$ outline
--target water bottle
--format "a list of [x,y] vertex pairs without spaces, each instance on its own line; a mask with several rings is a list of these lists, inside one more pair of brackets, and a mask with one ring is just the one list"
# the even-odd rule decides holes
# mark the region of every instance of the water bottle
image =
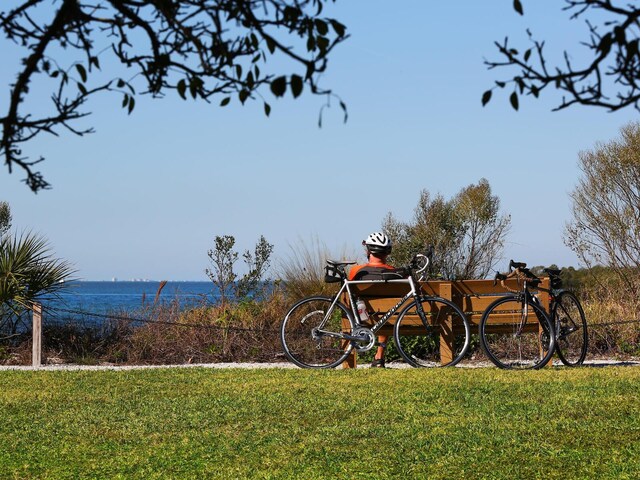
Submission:
[[369,318],[364,301],[360,299],[356,302],[356,305],[359,317],[361,321],[367,321]]

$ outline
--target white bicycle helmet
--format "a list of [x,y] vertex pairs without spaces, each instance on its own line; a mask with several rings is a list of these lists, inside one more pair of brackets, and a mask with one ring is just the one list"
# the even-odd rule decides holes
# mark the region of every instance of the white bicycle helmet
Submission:
[[363,243],[369,252],[375,254],[381,254],[386,255],[390,254],[392,249],[392,245],[391,241],[384,233],[380,232],[372,232]]

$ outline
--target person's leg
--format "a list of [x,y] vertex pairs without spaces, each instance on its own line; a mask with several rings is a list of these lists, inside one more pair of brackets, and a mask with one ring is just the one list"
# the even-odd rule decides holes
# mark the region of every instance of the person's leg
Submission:
[[385,350],[388,338],[388,336],[379,335],[378,340],[379,345],[378,347],[372,363],[372,367],[384,367],[384,360]]
[[378,337],[378,341],[379,345],[378,347],[374,358],[377,359],[384,359],[385,350],[387,341],[389,336],[385,336],[381,335],[379,336]]

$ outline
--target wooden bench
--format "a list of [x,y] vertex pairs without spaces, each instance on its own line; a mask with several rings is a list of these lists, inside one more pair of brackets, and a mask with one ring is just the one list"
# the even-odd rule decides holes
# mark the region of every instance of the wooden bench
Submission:
[[[469,321],[472,334],[477,334],[480,321],[485,310],[496,299],[509,292],[499,284],[495,285],[493,280],[462,280],[458,281],[432,281],[420,283],[421,291],[426,295],[437,296],[450,300],[459,307]],[[377,282],[369,284],[355,284],[351,287],[356,296],[364,301],[371,318],[371,324],[381,317],[391,308],[410,290],[407,284]],[[453,342],[455,334],[461,331],[462,327],[445,323],[441,324],[440,347],[441,362],[446,363],[452,360]],[[491,331],[497,332],[516,321],[515,315],[500,311],[492,314],[488,321]],[[401,331],[401,335],[418,335],[424,333],[421,321],[416,315]],[[393,336],[393,330],[399,311],[379,330],[378,334]],[[343,368],[355,368],[357,364],[357,353],[355,349],[343,364]],[[538,297],[543,307],[548,311],[549,303],[549,294],[538,290]],[[543,277],[539,287],[549,290],[549,278]],[[516,289],[520,288],[515,280],[509,280],[505,283],[509,288]],[[538,322],[532,314],[532,320],[529,324],[531,328],[537,328]],[[342,300],[349,306],[349,301],[346,295]]]

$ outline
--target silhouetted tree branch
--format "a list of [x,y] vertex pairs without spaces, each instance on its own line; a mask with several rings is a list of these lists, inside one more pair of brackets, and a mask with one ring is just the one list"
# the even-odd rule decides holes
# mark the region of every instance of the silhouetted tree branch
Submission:
[[[82,109],[88,99],[99,92],[114,92],[122,97],[122,106],[129,114],[134,110],[138,83],[143,83],[142,93],[158,98],[173,90],[185,100],[189,97],[210,102],[215,96],[220,98],[220,106],[227,106],[234,97],[243,104],[249,99],[262,99],[266,116],[272,109],[263,96],[263,86],[269,86],[272,94],[279,98],[289,90],[296,99],[306,87],[312,94],[333,96],[331,90],[319,88],[318,76],[326,70],[329,55],[335,46],[347,38],[346,27],[336,20],[322,16],[323,6],[333,0],[59,0],[52,1],[26,0],[16,8],[0,10],[0,28],[8,40],[27,52],[11,88],[7,112],[0,119],[2,130],[0,153],[10,174],[16,166],[26,173],[25,183],[35,192],[51,186],[34,167],[44,158],[33,160],[23,153],[23,144],[45,132],[57,135],[61,126],[78,135],[90,134],[93,129],[76,127],[76,121],[90,114]],[[31,84],[39,76],[53,83],[49,113],[37,114],[25,106]],[[98,74],[105,59],[113,58],[130,73],[104,77]],[[270,71],[272,56],[280,54],[288,59],[287,73]],[[340,106],[346,114],[345,104],[339,100]],[[109,72],[116,68],[109,62]],[[69,65],[61,64],[71,58]],[[59,49],[67,50],[62,56]]]
[[[639,28],[640,8],[630,3],[623,6],[615,6],[611,0],[565,0],[564,10],[571,12],[571,20],[584,19],[590,36],[581,43],[591,51],[585,63],[573,62],[571,53],[564,51],[564,64],[553,66],[549,64],[544,40],[536,40],[531,32],[527,30],[532,45],[524,50],[515,49],[506,37],[503,42],[496,42],[502,61],[484,61],[489,69],[501,68],[516,69],[514,77],[495,82],[495,86],[483,93],[482,102],[484,106],[491,100],[493,89],[513,87],[509,99],[513,109],[519,109],[519,96],[531,95],[537,98],[548,86],[564,92],[561,103],[553,110],[560,110],[577,104],[581,105],[601,107],[614,111],[630,106],[640,110],[640,73]],[[514,0],[514,9],[523,15],[521,0]],[[594,23],[588,19],[589,15],[599,15],[599,23]]]

